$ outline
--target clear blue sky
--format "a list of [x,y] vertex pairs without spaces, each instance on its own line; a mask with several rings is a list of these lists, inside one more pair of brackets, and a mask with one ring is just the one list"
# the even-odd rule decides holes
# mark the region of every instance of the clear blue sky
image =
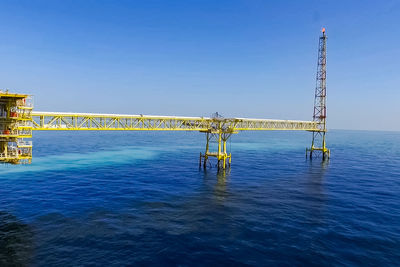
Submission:
[[322,25],[328,29],[328,128],[400,130],[400,1],[258,1],[254,0],[166,1],[28,1],[0,0],[0,88],[35,95],[35,110],[47,111],[92,112],[135,114],[207,116],[216,111],[225,116],[311,120],[316,70],[318,38]]

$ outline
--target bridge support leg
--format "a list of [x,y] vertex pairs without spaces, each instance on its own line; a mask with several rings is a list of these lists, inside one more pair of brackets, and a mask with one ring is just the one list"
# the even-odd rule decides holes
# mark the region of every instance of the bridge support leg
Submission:
[[330,158],[330,151],[326,146],[326,138],[325,140],[326,131],[320,131],[316,132],[313,132],[313,136],[311,148],[307,148],[306,151],[306,157],[308,157],[308,152],[309,154],[309,158],[312,159],[314,155],[315,156],[322,156],[322,160],[324,161]]
[[[209,157],[213,157],[217,158],[217,165],[218,169],[225,169],[231,165],[231,153],[228,153],[226,143],[230,137],[233,133],[232,132],[216,131],[210,130],[206,132],[206,150],[204,154],[200,153],[200,157],[199,162],[201,168],[201,163],[203,160],[203,168],[205,169],[207,168],[207,164]],[[217,143],[217,152],[210,152],[210,145],[211,141]]]

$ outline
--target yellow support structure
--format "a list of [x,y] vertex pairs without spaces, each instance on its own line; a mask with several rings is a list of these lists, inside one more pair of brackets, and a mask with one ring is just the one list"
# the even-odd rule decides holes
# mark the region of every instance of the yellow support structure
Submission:
[[[224,169],[231,164],[231,154],[227,152],[226,143],[232,134],[242,131],[279,130],[302,131],[310,131],[314,132],[319,131],[316,122],[312,121],[279,120],[265,119],[233,118],[209,117],[191,117],[169,116],[131,115],[107,114],[79,113],[40,112],[32,112],[33,130],[38,131],[134,131],[198,131],[206,133],[206,150],[204,154],[200,153],[200,166],[206,167],[210,157],[215,157],[218,162],[218,168]],[[216,151],[210,153],[210,142],[215,140],[218,146]]]
[[[217,162],[218,169],[220,168],[224,169],[231,164],[231,153],[227,153],[226,143],[232,134],[237,132],[225,132],[221,130],[216,131],[208,130],[210,131],[205,131],[206,135],[206,150],[204,154],[200,153],[199,167],[201,167],[203,160],[203,166],[206,170],[209,157],[213,157],[217,158]],[[213,138],[217,142],[218,146],[217,152],[209,152],[210,143]]]
[[291,130],[318,131],[317,123],[313,121],[279,120],[263,119],[233,118],[190,117],[174,116],[127,115],[111,114],[79,113],[43,112],[36,112],[32,112],[33,130],[49,131],[54,130],[72,131],[81,130],[108,130],[151,131],[214,131],[220,129],[226,132],[250,130]]

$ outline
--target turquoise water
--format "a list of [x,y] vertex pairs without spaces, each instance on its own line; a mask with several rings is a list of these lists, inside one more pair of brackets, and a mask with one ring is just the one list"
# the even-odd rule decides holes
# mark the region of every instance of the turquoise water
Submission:
[[299,132],[243,132],[233,136],[228,146],[233,156],[231,169],[223,175],[214,167],[206,171],[198,169],[198,153],[204,150],[205,138],[201,133],[153,132],[34,132],[34,159],[32,165],[22,166],[0,165],[0,264],[45,266],[54,265],[72,266],[81,265],[207,265],[397,265],[400,259],[400,132],[332,131],[328,135],[328,144],[332,151],[332,159],[324,165],[320,160],[305,160],[305,147],[310,145],[311,134]]

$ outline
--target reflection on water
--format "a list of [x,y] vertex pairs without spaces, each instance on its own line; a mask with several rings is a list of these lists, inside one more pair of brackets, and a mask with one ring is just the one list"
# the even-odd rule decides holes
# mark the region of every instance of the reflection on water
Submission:
[[222,181],[221,182],[227,181],[226,180],[226,178],[229,177],[231,170],[231,168],[229,167],[225,169],[219,169],[217,173],[217,179]]
[[309,203],[308,207],[309,213],[309,219],[314,223],[318,224],[323,223],[324,219],[324,211],[326,204],[326,195],[325,190],[326,184],[324,178],[328,170],[329,160],[322,161],[311,161],[310,159],[309,164],[308,172],[305,173],[306,178],[305,185],[305,189],[304,193],[306,198],[312,200],[304,203]]
[[308,178],[308,183],[310,191],[309,194],[323,193],[324,179],[325,174],[328,170],[329,164],[329,160],[322,161],[313,161],[309,160],[309,164],[308,173],[307,171],[306,175]]
[[[224,201],[228,194],[227,189],[227,185],[228,185],[231,168],[222,169],[222,168],[216,171],[214,170],[207,170],[207,169],[199,171],[203,173],[204,186],[205,184],[206,188],[211,187],[212,196],[206,196],[206,198],[213,197],[218,201]],[[210,192],[207,189],[206,192]]]
[[[228,196],[227,187],[228,185],[231,168],[226,168],[228,169],[222,169],[218,170],[216,179],[217,179],[214,190],[213,191],[218,201],[225,201]],[[215,173],[214,176],[215,178]]]
[[29,226],[25,224],[18,220],[15,216],[11,214],[6,212],[0,211],[0,266],[22,266],[27,265],[30,261],[32,254],[32,239],[33,235],[31,230]]

